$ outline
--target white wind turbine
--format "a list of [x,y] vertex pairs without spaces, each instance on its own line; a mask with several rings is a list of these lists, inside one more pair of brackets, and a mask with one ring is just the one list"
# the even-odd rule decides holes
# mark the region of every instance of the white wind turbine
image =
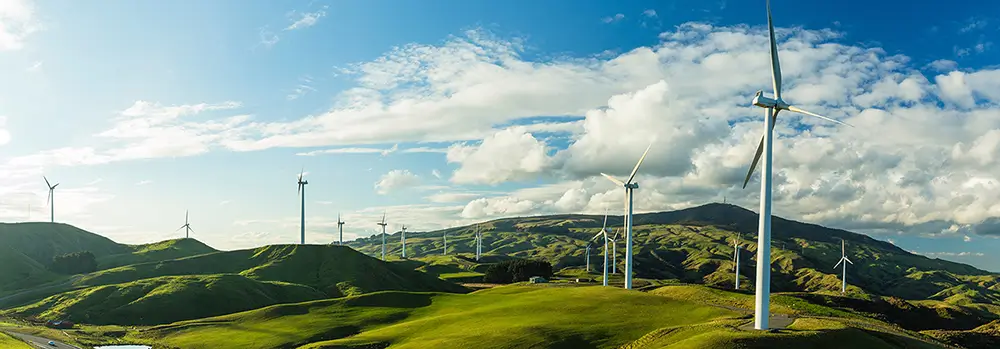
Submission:
[[193,230],[190,226],[188,218],[189,218],[189,213],[186,209],[185,217],[185,221],[184,225],[183,225],[174,232],[181,230],[181,229],[185,229],[185,238],[189,238],[189,233],[194,231]]
[[[604,244],[604,253],[603,276],[603,286],[608,286],[608,245],[610,240],[608,236],[607,227],[607,212],[600,232],[593,237],[590,241],[592,241],[598,238],[603,236]],[[588,273],[589,271],[589,250],[590,242],[588,242]]]
[[767,10],[772,77],[774,92],[774,99],[762,96],[762,91],[757,91],[752,101],[753,105],[765,108],[764,127],[764,135],[759,145],[743,186],[745,188],[763,152],[760,203],[756,273],[755,304],[755,316],[754,329],[768,330],[769,310],[770,276],[771,198],[772,152],[772,133],[777,114],[782,110],[800,113],[845,125],[845,123],[814,113],[800,109],[783,101],[781,97],[781,76],[778,57],[777,47],[771,15],[770,0],[766,2]]
[[475,253],[476,261],[479,261],[480,259],[481,254],[482,250],[482,235],[479,224],[476,225],[475,240]]
[[376,224],[382,227],[382,237],[381,254],[381,258],[383,261],[386,260],[386,227],[387,223],[385,221],[385,217],[386,215],[384,211],[384,213],[381,221]]
[[447,255],[447,230],[443,231],[443,255]]
[[343,245],[343,226],[345,223],[342,219],[340,214],[338,212],[338,222],[337,222],[339,233],[339,245]]
[[303,179],[304,173],[304,167],[298,176],[297,187],[297,192],[299,195],[301,200],[300,223],[300,244],[305,244],[305,185],[307,185],[308,181]]
[[50,184],[50,183],[45,176],[43,176],[48,188],[48,192],[47,203],[50,207],[51,220],[54,224],[54,190],[59,184],[58,182],[54,185]]
[[616,250],[617,240],[619,236],[620,230],[616,228],[614,236],[611,238],[612,256],[612,261],[611,265],[612,269],[612,274],[617,274],[616,267],[616,263],[617,257]]
[[740,248],[739,243],[740,235],[741,234],[737,233],[736,238],[732,241],[734,241],[734,251],[733,258],[735,274],[735,289],[739,290],[739,283],[740,279],[739,277],[740,255],[739,250]]
[[842,238],[842,257],[834,267],[835,268],[843,263],[842,282],[842,294],[846,293],[846,271],[847,263],[854,264],[846,256],[846,243]]
[[632,182],[634,179],[640,166],[652,145],[652,142],[644,152],[629,176],[628,180],[624,182],[604,173],[601,174],[617,185],[624,187],[625,191],[625,210],[624,217],[626,248],[625,279],[625,289],[632,289],[632,261],[633,257],[632,234],[633,190],[638,188],[638,184]]
[[405,225],[401,225],[401,243],[402,247],[401,254],[402,258],[406,258],[406,229],[407,229]]

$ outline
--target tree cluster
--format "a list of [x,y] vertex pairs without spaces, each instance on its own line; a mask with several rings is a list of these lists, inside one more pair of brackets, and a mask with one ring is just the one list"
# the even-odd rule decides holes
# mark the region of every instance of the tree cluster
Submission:
[[95,256],[90,251],[83,251],[81,252],[75,252],[53,257],[52,263],[49,266],[49,270],[59,273],[72,275],[92,272],[97,270],[97,264]]
[[516,259],[514,260],[509,260],[494,264],[488,267],[484,276],[484,282],[489,283],[511,283],[515,282],[528,281],[531,277],[538,276],[548,279],[552,277],[552,267],[549,262],[525,259]]

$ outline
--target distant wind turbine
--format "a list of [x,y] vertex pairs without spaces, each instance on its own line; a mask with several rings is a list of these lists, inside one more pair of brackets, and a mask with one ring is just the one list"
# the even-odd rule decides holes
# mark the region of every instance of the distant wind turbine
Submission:
[[[603,286],[608,286],[608,248],[609,240],[607,229],[607,212],[600,232],[594,236],[591,240],[592,241],[599,237],[603,237],[604,243],[604,253],[603,276]],[[588,273],[589,271],[589,248],[590,242],[588,242]]]
[[764,97],[761,90],[757,91],[752,101],[753,105],[765,108],[764,127],[764,135],[761,141],[744,182],[745,189],[759,159],[762,166],[758,237],[756,265],[755,309],[754,329],[768,330],[770,292],[771,204],[772,150],[772,133],[776,118],[781,109],[812,116],[845,125],[845,123],[792,106],[782,100],[781,95],[781,76],[779,64],[777,45],[771,15],[770,0],[766,1],[767,10],[772,78],[774,93],[774,99]]
[[443,231],[443,255],[447,255],[447,230]]
[[44,175],[43,178],[48,188],[48,194],[47,203],[50,207],[51,220],[54,224],[54,189],[60,184],[58,183],[52,185]]
[[617,259],[617,255],[616,250],[617,240],[619,236],[620,230],[616,228],[615,233],[615,235],[611,238],[612,256],[612,261],[611,265],[613,274],[617,274],[616,267]]
[[847,263],[854,264],[846,256],[846,242],[842,238],[842,256],[841,258],[834,267],[835,268],[843,263],[842,280],[842,294],[846,293],[846,271]]
[[345,223],[342,219],[340,214],[338,212],[338,222],[337,222],[339,233],[339,245],[343,245],[343,226]]
[[382,240],[381,253],[381,257],[383,261],[386,260],[386,227],[387,223],[385,221],[386,215],[384,211],[384,213],[381,221],[376,224],[382,227]]
[[401,238],[402,250],[401,252],[402,258],[406,258],[406,229],[407,229],[405,225],[402,225],[401,230]]
[[189,238],[189,233],[193,231],[193,230],[190,226],[188,218],[189,218],[189,213],[186,209],[185,216],[185,223],[179,228],[175,231],[178,231],[182,229],[185,229],[185,238]]
[[638,184],[633,182],[640,166],[652,145],[651,142],[632,171],[627,181],[622,181],[604,173],[601,174],[617,185],[624,187],[625,191],[625,211],[624,215],[625,221],[626,256],[625,271],[625,289],[632,289],[632,270],[633,250],[632,241],[633,237],[632,232],[633,195],[633,190],[638,188]]
[[475,238],[475,253],[476,261],[479,261],[481,256],[482,250],[482,234],[480,229],[480,225],[477,223],[476,227]]
[[298,176],[297,188],[297,192],[301,199],[300,231],[300,244],[305,244],[305,210],[306,206],[305,202],[305,187],[308,183],[308,181],[303,179],[304,171],[304,167]]

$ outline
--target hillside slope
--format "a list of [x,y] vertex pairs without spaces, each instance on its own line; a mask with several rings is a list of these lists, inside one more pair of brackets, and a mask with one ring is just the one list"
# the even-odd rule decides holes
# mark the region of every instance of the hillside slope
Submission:
[[[1000,300],[1000,276],[968,265],[912,254],[887,242],[876,240],[864,235],[774,217],[772,247],[772,291],[840,291],[840,272],[832,268],[840,256],[840,238],[847,241],[848,257],[857,264],[848,270],[849,291],[899,297],[913,300],[936,299],[957,304],[979,304]],[[654,279],[676,279],[681,281],[731,287],[733,282],[732,239],[741,233],[742,241],[740,275],[744,278],[743,287],[752,287],[755,268],[757,214],[734,205],[709,204],[684,210],[635,215],[634,240],[634,268],[636,277]],[[552,215],[501,219],[481,223],[484,233],[484,250],[487,255],[500,255],[547,260],[557,268],[583,267],[586,242],[600,229],[604,216],[584,215]],[[407,232],[408,255],[415,257],[442,254],[442,234],[448,234],[449,253],[472,254],[475,225],[430,232]],[[375,254],[379,249],[380,240],[376,236],[353,241],[348,244],[367,254]],[[602,244],[595,244],[591,254],[592,272],[600,269]],[[394,256],[399,254],[399,237],[389,237],[388,249]],[[624,244],[620,242],[616,263],[620,273],[623,268]],[[620,227],[622,217],[609,217],[609,227]]]
[[132,264],[144,263],[169,260],[215,252],[219,251],[195,239],[187,238],[168,240],[154,243],[128,246],[132,251],[127,253],[104,256],[98,259],[98,269],[105,269]]

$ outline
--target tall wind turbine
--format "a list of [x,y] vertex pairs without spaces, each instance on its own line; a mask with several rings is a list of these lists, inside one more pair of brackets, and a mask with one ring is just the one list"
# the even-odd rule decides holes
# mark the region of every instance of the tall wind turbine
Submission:
[[178,231],[182,229],[186,229],[185,232],[185,238],[189,238],[189,233],[193,231],[193,230],[190,226],[188,218],[189,218],[189,213],[186,209],[185,218],[185,223],[179,228],[176,230]]
[[443,255],[447,255],[447,231],[444,231],[443,234]]
[[604,173],[601,174],[617,185],[624,187],[625,191],[625,214],[624,212],[625,224],[626,253],[625,274],[625,289],[632,289],[632,261],[633,257],[632,234],[633,190],[638,188],[638,184],[633,182],[640,166],[652,145],[651,142],[632,171],[627,181],[622,181]]
[[386,259],[386,227],[387,223],[385,221],[385,217],[386,215],[384,211],[384,213],[381,221],[376,224],[382,227],[382,240],[381,253],[381,257],[383,261]]
[[339,233],[339,245],[343,245],[343,226],[345,223],[342,219],[340,214],[338,212],[338,222],[337,222]]
[[406,236],[405,234],[407,229],[405,225],[402,225],[401,230],[401,238],[402,250],[401,252],[402,258],[406,258]]
[[[602,226],[601,231],[592,238],[591,241],[603,236],[604,244],[604,253],[603,276],[603,286],[608,286],[608,246],[609,240],[607,229],[607,213],[605,214],[604,223]],[[588,242],[588,273],[589,271],[589,250],[590,242]]]
[[740,235],[741,234],[737,233],[734,239],[734,252],[733,257],[735,276],[734,288],[739,290],[739,284],[740,278],[739,279],[740,256],[739,250],[740,248]]
[[770,0],[766,4],[767,9],[772,77],[774,92],[774,99],[763,96],[760,90],[754,96],[752,104],[765,109],[764,126],[764,134],[749,170],[743,186],[745,188],[763,152],[761,185],[756,272],[755,305],[755,316],[754,329],[768,330],[769,310],[770,276],[771,199],[772,151],[772,133],[777,114],[782,110],[786,110],[812,116],[845,125],[845,123],[789,105],[781,97],[781,76],[778,57],[777,47],[771,15]]
[[305,244],[305,187],[308,183],[308,181],[303,179],[304,169],[300,173],[298,177],[297,188],[297,192],[301,199],[300,231],[300,244]]
[[476,227],[475,238],[475,253],[476,261],[479,261],[480,259],[481,254],[482,250],[482,234],[480,229],[480,225],[477,223]]
[[612,261],[611,265],[613,274],[617,274],[616,267],[617,259],[617,255],[616,250],[617,240],[619,236],[620,230],[616,228],[614,236],[611,238],[612,256]]
[[54,224],[54,190],[59,184],[58,182],[54,185],[50,184],[50,183],[45,176],[43,176],[48,188],[48,194],[47,203],[50,207],[51,220]]
[[843,263],[842,290],[842,294],[846,293],[846,271],[847,263],[854,264],[846,256],[846,243],[842,238],[842,257],[834,267],[835,268]]

